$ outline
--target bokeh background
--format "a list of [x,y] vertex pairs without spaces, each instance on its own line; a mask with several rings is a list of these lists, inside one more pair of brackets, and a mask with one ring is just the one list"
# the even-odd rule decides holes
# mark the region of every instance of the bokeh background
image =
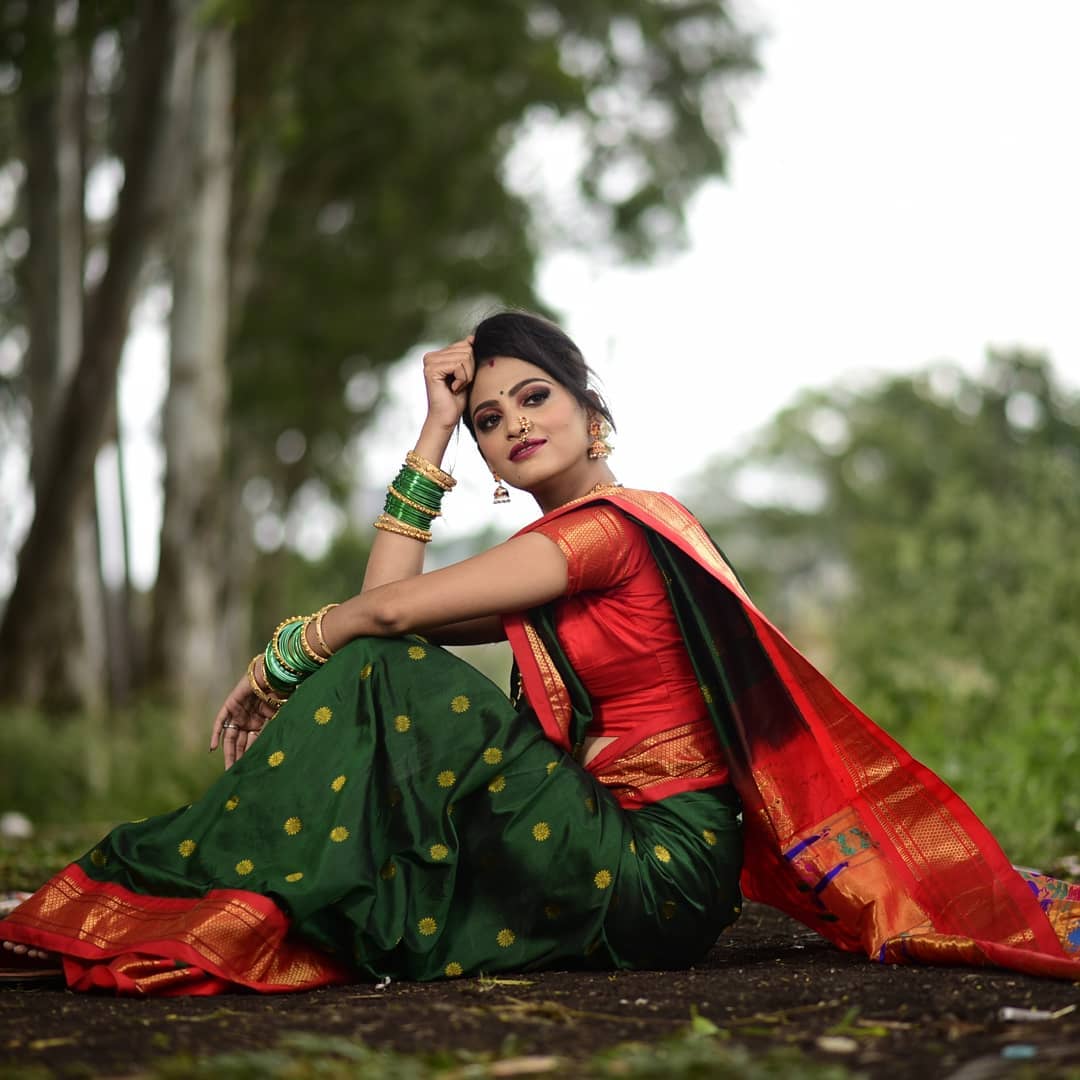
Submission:
[[[1080,370],[1080,218],[1079,69],[1072,56],[1080,13],[1068,0],[866,3],[861,0],[485,0],[328,3],[261,0],[0,0],[0,806],[44,825],[142,815],[190,800],[215,767],[203,749],[210,720],[225,691],[280,617],[356,590],[382,494],[423,419],[420,356],[504,304],[544,311],[562,322],[588,355],[619,423],[613,464],[624,483],[674,491],[699,514],[748,581],[759,604],[863,708],[962,791],[1018,860],[1075,867],[1080,838]],[[524,496],[498,509],[467,434],[448,455],[461,481],[429,555],[436,566],[498,541],[534,515]],[[468,657],[499,680],[509,663],[503,647],[484,647]]]

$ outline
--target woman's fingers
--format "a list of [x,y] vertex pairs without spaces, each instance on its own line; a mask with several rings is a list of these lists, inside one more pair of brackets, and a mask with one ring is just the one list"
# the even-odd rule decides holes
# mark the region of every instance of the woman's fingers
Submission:
[[467,338],[424,355],[424,371],[429,403],[429,410],[436,415],[444,414],[448,422],[456,423],[460,417],[464,403],[464,392],[472,380],[475,369],[471,338]]

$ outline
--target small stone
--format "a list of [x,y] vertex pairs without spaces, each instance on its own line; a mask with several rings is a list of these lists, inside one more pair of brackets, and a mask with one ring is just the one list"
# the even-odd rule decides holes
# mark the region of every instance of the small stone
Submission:
[[817,1038],[816,1043],[819,1049],[829,1053],[848,1054],[856,1052],[858,1048],[858,1044],[855,1039],[845,1036],[831,1036],[825,1035]]

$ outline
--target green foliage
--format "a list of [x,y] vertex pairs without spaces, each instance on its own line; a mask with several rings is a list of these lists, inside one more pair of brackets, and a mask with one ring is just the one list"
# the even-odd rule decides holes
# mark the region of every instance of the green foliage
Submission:
[[7,711],[0,729],[0,789],[4,794],[3,810],[17,810],[28,815],[35,824],[67,824],[87,821],[113,823],[118,817],[135,818],[166,811],[187,803],[206,788],[222,767],[220,755],[208,755],[209,722],[204,733],[182,731],[171,713],[146,705],[110,714],[107,731],[100,721],[76,714],[56,717],[25,709]]
[[[730,490],[748,497],[723,504],[703,489],[699,498],[706,518],[766,611],[773,614],[863,709],[959,788],[1015,858],[1038,862],[1079,848],[1080,790],[1075,783],[1080,755],[1080,563],[1072,554],[1080,527],[1080,400],[1058,385],[1046,359],[1023,354],[992,355],[983,377],[975,381],[947,368],[892,379],[867,390],[807,392],[770,424],[747,456],[720,466]],[[754,500],[754,487],[784,493]]]
[[[343,389],[354,378],[377,387],[379,372],[418,341],[458,336],[494,303],[541,307],[532,287],[538,240],[534,208],[508,186],[504,159],[522,125],[539,114],[575,120],[582,144],[582,162],[566,161],[569,176],[579,167],[584,211],[591,221],[563,220],[562,230],[616,243],[636,257],[678,242],[684,202],[705,177],[722,174],[733,112],[729,96],[734,81],[755,69],[754,42],[735,25],[724,0],[682,6],[654,0],[566,0],[543,4],[400,0],[396,4],[289,5],[249,0],[237,25],[235,235],[240,236],[271,161],[281,180],[258,256],[255,289],[235,327],[231,351],[232,419],[238,473],[270,475],[286,502],[305,479],[318,475],[333,490],[342,484],[338,452],[378,405],[375,392],[347,402]],[[275,463],[275,441],[285,428],[301,431],[313,453],[293,464]]]

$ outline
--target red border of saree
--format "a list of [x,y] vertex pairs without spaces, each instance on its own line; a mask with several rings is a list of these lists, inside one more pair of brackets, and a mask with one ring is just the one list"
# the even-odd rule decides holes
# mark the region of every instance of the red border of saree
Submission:
[[348,972],[325,953],[288,938],[289,919],[267,896],[238,890],[213,890],[196,899],[143,896],[119,885],[93,881],[74,863],[52,879],[0,924],[0,932],[21,942],[62,954],[66,980],[72,990],[111,989],[121,993],[155,995],[209,995],[238,985],[263,992],[288,992],[348,981]]
[[[1043,878],[1028,880],[1016,872],[994,838],[956,793],[856,708],[755,608],[697,520],[673,498],[659,493],[612,488],[570,503],[546,516],[545,521],[593,500],[612,503],[674,545],[737,600],[773,670],[732,707],[735,732],[731,769],[745,808],[744,892],[750,897],[776,906],[814,927],[843,949],[860,949],[880,961],[1000,965],[1033,974],[1080,979],[1080,887]],[[520,667],[525,690],[549,738],[561,746],[568,746],[567,702],[560,697],[554,666],[524,614],[506,619],[506,630]],[[755,720],[764,710],[786,715],[782,740],[775,745],[755,736]],[[693,597],[698,606],[708,606],[707,597]]]

